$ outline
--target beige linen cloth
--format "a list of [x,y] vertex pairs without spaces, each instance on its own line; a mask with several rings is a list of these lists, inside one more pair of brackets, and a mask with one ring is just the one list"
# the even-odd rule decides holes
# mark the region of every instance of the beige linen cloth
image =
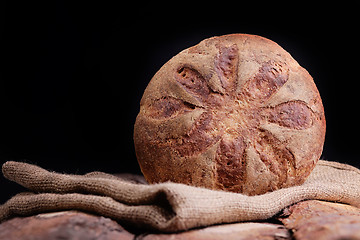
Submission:
[[310,176],[303,185],[283,189],[257,196],[250,196],[234,193],[204,189],[170,182],[152,185],[132,183],[105,173],[97,172],[81,175],[72,175],[50,172],[31,164],[9,161],[3,165],[2,170],[5,177],[29,189],[32,193],[21,193],[13,197],[0,207],[0,221],[16,216],[32,215],[43,212],[65,210],[77,210],[95,213],[133,226],[167,232],[171,232],[215,224],[269,219],[287,206],[303,200],[314,199],[345,203],[360,207],[360,170],[351,166],[334,162],[320,160]]

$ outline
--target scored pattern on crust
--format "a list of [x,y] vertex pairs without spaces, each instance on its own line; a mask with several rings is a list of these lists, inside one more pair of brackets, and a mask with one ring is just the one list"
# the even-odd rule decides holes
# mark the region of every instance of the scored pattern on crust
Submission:
[[[203,112],[187,133],[180,137],[166,139],[181,156],[191,156],[202,153],[212,146],[217,145],[214,168],[214,174],[219,188],[237,192],[243,192],[243,183],[246,179],[247,149],[251,146],[261,160],[274,175],[278,176],[276,181],[271,183],[270,189],[277,189],[286,183],[288,177],[296,176],[295,167],[295,157],[285,144],[270,132],[260,127],[261,123],[268,122],[290,129],[303,130],[312,126],[314,117],[313,112],[304,101],[292,100],[273,106],[266,105],[270,98],[288,81],[289,73],[288,66],[284,62],[269,61],[262,64],[257,73],[242,86],[241,90],[237,92],[239,55],[237,45],[235,44],[230,46],[218,46],[219,51],[214,60],[214,68],[223,89],[222,93],[212,90],[207,80],[200,72],[190,65],[181,65],[174,74],[177,83],[196,99],[202,103]],[[156,101],[150,106],[149,112],[152,113],[151,117],[165,120],[193,110],[199,107],[182,100],[169,97],[165,97]]]

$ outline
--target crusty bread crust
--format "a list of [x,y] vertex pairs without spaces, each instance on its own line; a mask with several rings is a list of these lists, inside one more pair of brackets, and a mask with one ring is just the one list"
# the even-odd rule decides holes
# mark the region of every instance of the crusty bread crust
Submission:
[[137,158],[146,180],[151,183],[170,181],[209,188],[243,193],[249,195],[261,194],[270,191],[303,183],[314,167],[321,155],[325,136],[325,119],[323,105],[318,91],[310,74],[295,61],[287,52],[274,42],[259,36],[242,34],[232,34],[203,40],[197,45],[182,51],[167,62],[154,76],[148,85],[141,100],[140,109],[134,128],[134,139]]

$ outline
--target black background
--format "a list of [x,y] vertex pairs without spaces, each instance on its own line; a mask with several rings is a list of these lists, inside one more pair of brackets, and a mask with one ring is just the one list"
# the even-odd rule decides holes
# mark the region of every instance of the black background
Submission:
[[[138,2],[131,4],[92,2],[59,1],[27,2],[8,1],[2,3],[1,40],[0,123],[0,163],[10,160],[26,161],[54,171],[79,174],[97,170],[113,173],[120,172],[140,173],[134,151],[132,134],[141,96],[148,82],[160,67],[174,55],[208,37],[232,33],[246,33],[264,36],[276,42],[291,54],[312,75],[322,97],[326,113],[327,129],[323,158],[348,163],[360,168],[360,162],[357,154],[359,130],[358,125],[358,73],[359,40],[357,22],[351,6],[345,7],[338,6],[315,9],[313,5],[291,3],[291,7],[268,5],[249,6],[212,4],[208,2],[206,6],[175,2],[169,2],[167,6]],[[0,203],[23,189],[1,177],[0,182],[1,193]]]

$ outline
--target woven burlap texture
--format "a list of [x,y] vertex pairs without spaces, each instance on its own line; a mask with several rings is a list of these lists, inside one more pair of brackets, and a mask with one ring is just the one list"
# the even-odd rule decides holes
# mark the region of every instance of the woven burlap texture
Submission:
[[43,212],[65,210],[77,210],[95,213],[137,227],[169,232],[184,230],[197,227],[223,223],[239,222],[268,219],[280,212],[286,207],[302,200],[316,199],[344,203],[360,207],[360,170],[351,166],[334,162],[320,160],[309,177],[303,185],[283,189],[257,196],[249,196],[229,192],[217,191],[168,182],[151,185],[132,183],[105,173],[97,172],[81,175],[72,175],[50,172],[32,164],[9,161],[3,165],[2,170],[5,177],[27,188],[32,192],[18,194],[0,206],[0,221],[16,216],[32,215]]

